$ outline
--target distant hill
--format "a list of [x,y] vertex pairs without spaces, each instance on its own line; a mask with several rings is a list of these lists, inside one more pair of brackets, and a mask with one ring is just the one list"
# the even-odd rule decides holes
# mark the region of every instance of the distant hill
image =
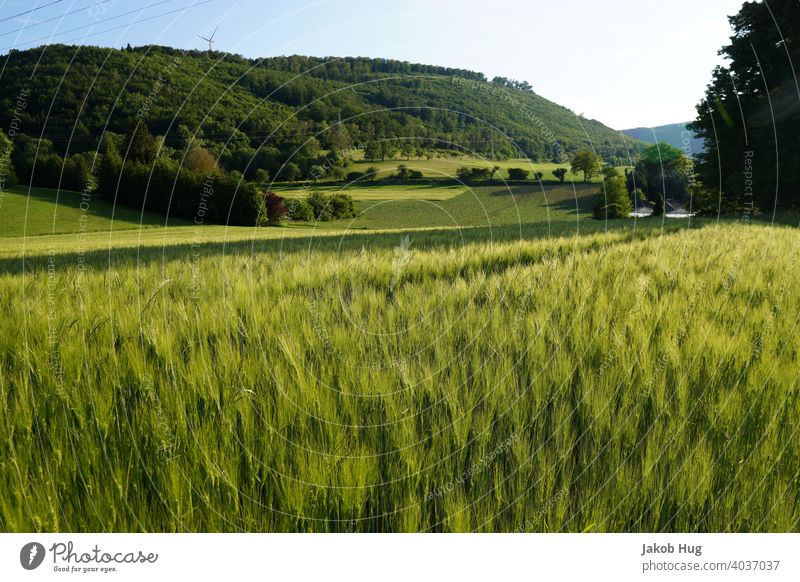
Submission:
[[[298,165],[305,175],[319,160],[317,153],[360,145],[372,140],[395,140],[398,149],[409,142],[418,147],[460,149],[486,156],[515,157],[521,154],[538,161],[551,161],[562,151],[567,154],[592,146],[609,162],[627,159],[623,135],[599,122],[581,118],[573,112],[536,94],[527,84],[499,78],[489,81],[482,73],[382,59],[290,56],[250,60],[238,55],[155,46],[118,49],[81,46],[53,45],[24,51],[13,50],[6,56],[0,84],[0,128],[8,129],[13,123],[19,133],[48,138],[60,154],[94,150],[105,130],[123,135],[142,120],[154,134],[165,137],[166,144],[177,148],[199,129],[212,152],[226,151],[221,159],[226,168],[252,173],[261,166],[273,175],[287,162]],[[25,107],[16,107],[22,94]]]
[[703,140],[697,138],[693,132],[687,129],[687,123],[678,123],[649,128],[638,128],[622,130],[624,134],[647,143],[665,142],[675,147],[682,149],[689,148],[687,152],[690,156],[705,150]]

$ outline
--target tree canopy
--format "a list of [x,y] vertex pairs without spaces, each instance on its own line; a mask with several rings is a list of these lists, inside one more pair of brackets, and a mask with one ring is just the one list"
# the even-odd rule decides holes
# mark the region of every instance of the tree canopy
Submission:
[[602,161],[597,154],[589,150],[585,150],[576,154],[573,159],[571,164],[572,172],[575,173],[582,172],[584,175],[584,182],[588,182],[592,177],[600,172],[602,164]]
[[713,208],[747,211],[760,207],[770,210],[774,207],[800,207],[800,175],[796,170],[800,165],[800,93],[795,70],[800,60],[800,4],[795,0],[770,0],[769,5],[763,2],[746,2],[737,15],[729,17],[733,32],[729,43],[719,52],[730,61],[715,70],[703,101],[697,105],[698,118],[690,127],[706,142],[706,151],[697,154],[697,174],[705,188],[715,194],[708,198]]
[[691,162],[684,152],[664,142],[660,142],[643,148],[640,160],[636,164],[634,171],[628,174],[628,189],[632,192],[640,189],[645,195],[648,200],[655,203],[661,198],[667,199],[671,198],[681,201],[685,200],[691,177]]

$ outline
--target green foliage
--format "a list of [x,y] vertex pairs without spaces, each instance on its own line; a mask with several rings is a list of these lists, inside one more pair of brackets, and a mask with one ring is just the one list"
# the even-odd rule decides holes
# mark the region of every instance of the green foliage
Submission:
[[734,212],[736,208],[732,205],[730,200],[724,197],[720,197],[719,193],[714,193],[707,189],[701,182],[697,181],[689,187],[689,202],[688,206],[692,212],[700,216],[719,216],[721,212],[728,213]]
[[288,162],[280,171],[276,179],[283,181],[296,181],[300,179],[302,175],[302,172],[298,164],[294,162]]
[[312,192],[306,200],[312,211],[314,219],[318,221],[326,221],[353,218],[357,213],[354,200],[349,195],[339,192],[329,195],[319,192]]
[[383,160],[393,157],[397,151],[395,144],[388,140],[381,140],[379,141],[371,141],[366,144],[364,150],[364,158],[370,161]]
[[526,180],[529,174],[529,171],[521,168],[508,168],[508,174],[509,180],[516,181],[521,181]]
[[68,156],[64,163],[61,187],[65,189],[80,192],[92,189],[89,186],[92,178],[90,170],[91,164],[91,160],[80,154]]
[[691,162],[682,151],[666,143],[661,142],[643,148],[640,161],[636,165],[633,172],[627,174],[628,190],[640,189],[644,192],[648,200],[655,203],[661,195],[666,199],[670,198],[680,200],[685,198],[690,178]]
[[313,218],[318,221],[328,221],[334,219],[330,206],[330,197],[321,192],[313,192],[307,197],[306,201],[312,210]]
[[708,207],[714,211],[751,213],[754,209],[800,208],[800,148],[797,138],[800,133],[800,117],[797,113],[797,65],[800,59],[800,3],[790,0],[771,0],[767,2],[745,2],[738,13],[730,18],[732,30],[729,43],[719,51],[726,61],[714,70],[705,97],[697,106],[697,120],[690,126],[705,143],[705,152],[696,153],[696,173],[704,188],[711,192],[721,192]]
[[[124,51],[89,46],[75,47],[54,44],[43,50],[11,51],[4,63],[3,82],[0,86],[0,127],[7,127],[16,114],[28,134],[52,139],[57,155],[96,150],[104,130],[127,135],[138,125],[145,125],[153,135],[164,136],[164,145],[183,151],[193,139],[204,139],[206,149],[218,156],[223,169],[240,171],[251,181],[258,169],[265,169],[279,181],[308,176],[310,166],[321,163],[320,150],[345,155],[354,144],[364,144],[368,160],[387,160],[399,149],[407,159],[451,143],[487,157],[493,152],[498,159],[523,155],[534,160],[550,160],[601,143],[599,153],[607,159],[626,155],[625,143],[618,133],[595,121],[576,119],[573,113],[517,85],[488,83],[482,73],[407,63],[387,59],[283,57],[250,60],[234,55],[148,46]],[[285,177],[280,168],[289,161],[298,165],[300,175]],[[558,134],[558,146],[537,128],[540,122]],[[16,106],[23,91],[27,99],[25,108]],[[134,161],[142,161],[148,147],[134,155]],[[117,144],[123,158],[128,144]]]
[[7,137],[6,132],[0,129],[0,159],[4,159],[10,156],[12,148],[12,144],[11,140]]
[[310,222],[310,221],[314,220],[314,212],[310,204],[305,200],[297,198],[284,199],[284,204],[287,211],[286,216],[291,220]]
[[332,195],[329,202],[331,213],[334,219],[345,219],[354,218],[357,214],[357,212],[354,201],[350,195],[339,192]]
[[110,133],[106,133],[102,140],[100,150],[101,154],[101,158],[98,176],[98,190],[106,195],[107,199],[113,197],[113,193],[117,190],[122,167],[122,160],[116,142],[116,137]]
[[553,175],[562,183],[564,183],[568,170],[567,168],[558,168],[552,171]]
[[665,212],[665,203],[663,195],[659,195],[654,204],[653,209],[653,216],[663,216]]
[[415,170],[410,169],[404,165],[399,165],[396,173],[393,177],[395,180],[403,182],[414,180],[419,180],[423,178],[422,172]]
[[482,167],[468,167],[464,166],[459,168],[456,173],[458,179],[463,182],[478,180],[484,180],[490,178],[492,172],[492,168]]
[[601,159],[593,151],[585,150],[576,154],[573,159],[571,165],[571,171],[575,174],[582,172],[584,176],[584,182],[588,182],[592,177],[600,172],[601,166]]
[[665,142],[658,143],[646,146],[642,149],[640,157],[643,162],[653,165],[662,165],[665,167],[675,168],[685,170],[688,165],[688,160],[683,151]]
[[155,160],[158,153],[158,143],[146,124],[142,123],[138,123],[128,135],[123,151],[123,157],[126,162],[129,160],[137,163],[146,164],[151,164]]
[[626,185],[625,179],[620,176],[614,176],[605,181],[602,188],[598,194],[593,212],[593,218],[600,220],[627,218],[633,209]]
[[0,129],[0,192],[17,184],[17,177],[11,160],[12,144],[11,140],[6,136],[5,132]]
[[260,167],[256,172],[255,177],[255,181],[258,183],[263,184],[269,181],[270,176],[268,171]]

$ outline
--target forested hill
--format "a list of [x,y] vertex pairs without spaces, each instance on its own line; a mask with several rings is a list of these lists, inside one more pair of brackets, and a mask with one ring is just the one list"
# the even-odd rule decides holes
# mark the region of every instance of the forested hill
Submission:
[[[43,134],[60,154],[95,150],[104,131],[126,134],[140,119],[169,145],[179,144],[198,131],[210,149],[225,153],[223,162],[230,166],[262,166],[271,173],[290,157],[301,166],[310,164],[318,150],[342,149],[386,138],[430,148],[464,148],[484,155],[511,156],[523,154],[536,160],[551,160],[592,145],[606,161],[628,162],[624,136],[596,121],[579,118],[573,112],[535,94],[529,85],[500,78],[489,81],[480,73],[380,59],[356,58],[316,58],[297,56],[252,60],[230,54],[180,50],[154,46],[123,49],[53,45],[43,48],[11,52],[4,57],[0,89],[0,128],[37,137]],[[22,94],[25,107],[18,105]],[[255,159],[252,155],[264,144]]]
[[693,156],[704,151],[705,147],[704,140],[698,138],[694,132],[688,128],[689,123],[677,123],[653,127],[643,127],[621,130],[624,134],[638,140],[648,143],[654,143],[663,142],[682,150],[689,156]]

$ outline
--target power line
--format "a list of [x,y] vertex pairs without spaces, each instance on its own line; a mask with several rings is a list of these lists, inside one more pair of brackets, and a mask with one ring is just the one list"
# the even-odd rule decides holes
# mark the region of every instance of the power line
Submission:
[[17,14],[0,19],[0,22],[4,22],[42,9],[52,5],[64,1],[62,0],[55,0],[47,4],[42,5],[26,11],[21,12]]
[[[59,36],[87,28],[129,15],[135,13],[140,12],[148,8],[171,2],[172,0],[161,0],[161,1],[117,15],[92,23],[88,25],[84,25],[56,33],[9,47],[6,47],[1,50],[6,50],[20,46],[31,44],[35,44],[41,41],[46,41]],[[129,23],[127,26],[134,23]],[[143,22],[144,20],[136,22]]]
[[[195,7],[213,2],[215,0],[205,0],[190,5],[169,11],[133,22],[118,26],[94,33],[64,41],[62,42],[66,43],[73,42],[100,35],[116,30],[145,22]],[[164,0],[168,2],[172,0]]]
[[79,12],[82,12],[95,6],[99,6],[116,0],[102,0],[90,5],[82,8],[70,11],[64,13],[46,20],[38,21],[32,24],[21,27],[4,33],[0,33],[0,37],[11,35],[17,32],[26,31],[37,26],[51,22]]

